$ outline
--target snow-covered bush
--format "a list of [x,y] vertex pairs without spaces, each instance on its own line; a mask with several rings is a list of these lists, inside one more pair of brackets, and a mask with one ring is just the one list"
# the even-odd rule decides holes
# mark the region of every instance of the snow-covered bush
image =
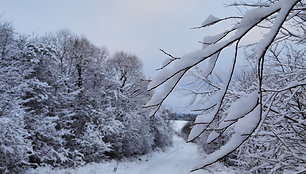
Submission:
[[154,138],[154,141],[153,148],[159,148],[163,149],[163,148],[167,147],[172,144],[172,137],[174,133],[174,130],[172,130],[172,126],[169,121],[167,121],[169,117],[169,111],[165,109],[161,110],[163,111],[157,113],[155,117],[151,118],[150,123],[151,125]]

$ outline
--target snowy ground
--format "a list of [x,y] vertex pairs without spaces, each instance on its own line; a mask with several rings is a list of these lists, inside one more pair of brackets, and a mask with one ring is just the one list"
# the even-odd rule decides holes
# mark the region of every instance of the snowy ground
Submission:
[[[155,152],[130,161],[120,162],[113,161],[105,163],[99,164],[91,164],[75,169],[62,169],[62,170],[47,168],[39,168],[35,170],[29,171],[28,174],[41,174],[39,173],[48,174],[113,174],[186,174],[190,173],[190,170],[195,168],[201,166],[202,157],[201,157],[197,147],[195,144],[189,143],[187,144],[181,137],[175,136],[173,138],[173,147],[171,147],[164,152]],[[216,174],[234,174],[234,172],[225,167],[220,164],[217,164],[207,169],[195,172],[192,174],[207,174],[211,173]],[[179,126],[183,125],[181,122]]]

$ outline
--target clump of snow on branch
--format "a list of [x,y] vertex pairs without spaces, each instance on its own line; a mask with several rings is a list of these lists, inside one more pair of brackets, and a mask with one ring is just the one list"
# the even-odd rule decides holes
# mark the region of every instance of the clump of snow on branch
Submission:
[[209,16],[208,16],[204,22],[203,21],[202,26],[205,26],[212,25],[220,20],[220,18],[218,18],[212,15],[211,15]]
[[250,94],[245,96],[243,96],[232,104],[231,105],[228,112],[229,112],[227,116],[224,121],[232,121],[240,118],[247,114],[248,112],[252,111],[258,103],[258,91],[255,91]]
[[219,159],[235,150],[238,147],[245,141],[256,128],[260,120],[260,108],[258,105],[254,110],[234,124],[234,132],[235,132],[227,143],[218,150],[210,154],[204,159],[202,168],[203,168],[215,162]]

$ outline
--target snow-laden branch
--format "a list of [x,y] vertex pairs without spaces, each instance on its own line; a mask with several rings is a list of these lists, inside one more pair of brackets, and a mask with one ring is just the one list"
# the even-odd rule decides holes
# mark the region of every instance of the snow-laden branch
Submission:
[[226,6],[233,6],[237,7],[237,6],[252,7],[269,7],[269,4],[265,3],[258,3],[254,4],[244,3],[240,3],[234,2],[236,3],[233,3]]
[[281,3],[281,9],[275,21],[268,34],[265,35],[263,39],[258,42],[256,47],[255,49],[257,56],[258,59],[263,57],[266,53],[266,52],[276,37],[280,30],[287,17],[291,11],[294,6],[299,0],[282,0]]
[[222,50],[236,41],[240,39],[244,36],[254,27],[263,20],[269,16],[280,10],[281,6],[279,2],[270,7],[266,8],[261,8],[255,9],[259,11],[252,10],[245,15],[242,20],[238,25],[238,29],[234,36],[230,37],[228,40],[212,44],[203,49],[193,52],[184,56],[178,61],[175,62],[173,68],[169,70],[164,70],[159,73],[153,80],[149,85],[149,90],[154,89],[167,81],[176,74],[187,69],[192,67],[198,64],[204,60]]
[[210,154],[205,158],[203,162],[203,166],[192,170],[191,172],[198,171],[196,170],[202,169],[214,163],[219,159],[223,157],[232,152],[244,142],[252,133],[257,127],[259,122],[260,122],[260,108],[258,105],[254,110],[244,117],[239,120],[233,125],[235,134],[233,134],[229,141],[218,150]]
[[203,23],[201,26],[197,27],[190,28],[192,29],[198,29],[203,28],[214,25],[215,24],[219,22],[231,19],[242,19],[242,17],[238,16],[233,16],[224,18],[220,18],[222,19],[216,17],[212,15],[210,15]]
[[[182,57],[178,61],[173,62],[173,66],[170,70],[165,68],[159,71],[158,75],[151,82],[148,87],[148,90],[152,90],[160,86],[165,83],[167,83],[165,88],[164,88],[163,92],[156,92],[151,99],[146,105],[145,107],[150,107],[159,106],[159,108],[161,104],[175,87],[184,74],[190,69],[205,60],[220,52],[225,48],[244,37],[247,33],[259,23],[269,16],[270,16],[281,9],[281,3],[277,3],[267,8],[259,8],[251,10],[244,15],[240,23],[233,27],[238,28],[235,34],[226,41],[217,41],[220,39],[220,35],[215,36],[214,38],[216,42],[211,42],[212,44],[204,48],[186,55]],[[210,39],[213,40],[213,38]]]
[[[210,143],[214,141],[222,135],[226,130],[240,119],[243,118],[255,109],[258,105],[258,91],[253,91],[253,92],[247,95],[243,96],[237,100],[233,103],[231,105],[229,109],[228,113],[225,118],[222,119],[218,127],[214,129],[219,130],[223,130],[219,133],[215,132],[211,132],[207,140],[207,143]],[[248,103],[248,105],[245,104]]]
[[283,88],[279,89],[263,89],[263,92],[280,92],[292,89],[293,88],[295,88],[301,86],[305,86],[306,84],[305,82],[299,82],[295,81],[297,82],[291,82],[290,84]]
[[198,116],[197,117],[194,124],[195,124],[191,130],[190,134],[189,134],[187,142],[190,142],[194,140],[207,130],[207,128],[211,125],[213,121],[216,117],[219,112],[223,102],[223,100],[229,87],[234,71],[236,64],[238,53],[239,40],[236,44],[236,49],[235,54],[231,68],[229,75],[228,75],[226,84],[221,90],[217,92],[217,93],[212,100],[211,98],[208,104],[207,102],[205,107],[208,108],[214,105],[216,106],[214,108],[213,106],[213,111],[208,113],[202,114]]

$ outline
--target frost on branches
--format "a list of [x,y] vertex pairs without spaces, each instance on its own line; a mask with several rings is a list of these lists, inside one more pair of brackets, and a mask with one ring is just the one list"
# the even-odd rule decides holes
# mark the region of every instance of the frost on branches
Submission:
[[[151,107],[156,109],[152,114],[153,116],[161,106],[163,102],[174,89],[182,78],[190,70],[196,69],[200,63],[204,63],[205,65],[202,71],[201,78],[202,82],[211,89],[209,100],[202,104],[202,108],[196,110],[201,112],[196,119],[187,141],[192,141],[198,138],[205,132],[211,132],[207,140],[209,144],[225,133],[231,134],[231,138],[218,150],[207,156],[202,165],[192,171],[202,169],[239,148],[245,141],[249,139],[254,132],[258,132],[266,121],[267,121],[275,100],[278,100],[286,92],[290,92],[292,97],[286,95],[287,104],[294,98],[297,93],[304,91],[305,81],[305,68],[297,69],[298,73],[294,72],[293,78],[288,78],[280,84],[281,79],[276,79],[276,81],[267,80],[266,71],[270,67],[266,66],[269,57],[274,54],[269,51],[272,46],[293,43],[305,48],[305,3],[300,0],[273,0],[264,2],[258,0],[258,3],[242,2],[232,4],[229,6],[242,7],[246,10],[243,16],[235,17],[218,18],[211,15],[205,20],[202,26],[195,28],[204,28],[215,24],[221,21],[234,19],[238,21],[235,25],[222,33],[212,36],[205,37],[203,41],[203,48],[178,58],[176,58],[162,50],[162,51],[171,58],[159,70],[158,74],[149,85],[149,90],[153,90],[159,87],[164,88],[155,93],[145,107]],[[263,29],[266,33],[262,39],[255,44],[249,46],[253,51],[252,57],[254,73],[254,77],[247,87],[244,92],[235,91],[232,86],[234,79],[234,74],[239,50],[244,47],[239,43],[249,32],[255,28]],[[225,75],[227,77],[222,82],[216,83],[211,72],[215,71],[215,66],[224,49],[233,44],[235,44],[235,49],[232,63],[229,67],[229,73]],[[300,160],[305,162],[305,152],[296,156],[304,156]],[[295,120],[293,116],[287,119],[293,119],[298,123],[303,120]],[[197,92],[205,96],[205,92]],[[306,101],[300,101],[302,106]],[[284,71],[283,76],[288,75]],[[305,112],[301,109],[300,114]],[[304,133],[301,137],[305,139]],[[303,57],[301,66],[303,67]]]

